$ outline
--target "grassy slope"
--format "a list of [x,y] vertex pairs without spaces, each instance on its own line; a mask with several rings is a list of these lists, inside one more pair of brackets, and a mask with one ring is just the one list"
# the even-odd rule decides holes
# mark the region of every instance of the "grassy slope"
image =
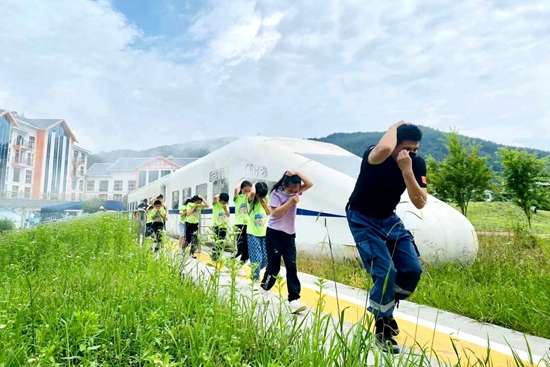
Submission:
[[[206,291],[179,277],[177,266],[162,259],[156,262],[148,247],[138,248],[135,244],[135,237],[128,232],[129,221],[103,215],[43,226],[33,229],[17,231],[0,236],[0,366],[23,366],[30,360],[37,365],[59,365],[64,364],[93,366],[154,365],[153,361],[181,362],[170,366],[223,366],[266,365],[277,360],[285,366],[299,355],[291,343],[305,350],[301,337],[287,321],[288,331],[264,332],[262,324],[252,312],[237,312],[238,302],[231,304],[218,301],[215,290]],[[317,348],[316,358],[322,355]]]
[[[0,235],[0,366],[62,366],[203,366],[222,367],[336,366],[347,367],[366,365],[366,357],[375,355],[380,365],[412,366],[414,351],[403,354],[396,363],[392,363],[391,357],[372,345],[372,336],[359,326],[348,331],[338,329],[335,334],[327,335],[332,319],[315,310],[309,326],[300,328],[301,320],[284,312],[273,315],[244,300],[245,295],[236,296],[234,278],[226,300],[218,298],[219,286],[216,273],[208,280],[199,281],[200,287],[180,276],[178,265],[161,257],[157,261],[151,253],[149,244],[140,248],[135,243],[135,235],[128,230],[129,220],[110,214],[102,214],[67,222],[56,223]],[[274,323],[266,324],[267,318],[272,318]]]
[[[467,217],[473,224],[477,231],[488,232],[496,232],[507,231],[515,222],[519,222],[527,226],[527,220],[525,215],[520,208],[512,203],[496,202],[487,203],[479,202],[474,202],[469,205]],[[546,211],[538,211],[537,214],[533,214],[532,221],[532,228],[534,232],[550,234],[550,212]]]

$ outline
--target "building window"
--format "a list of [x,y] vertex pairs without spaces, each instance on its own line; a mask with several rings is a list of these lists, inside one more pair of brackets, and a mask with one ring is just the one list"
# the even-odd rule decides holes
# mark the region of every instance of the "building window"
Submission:
[[27,184],[31,184],[32,182],[32,171],[28,170],[26,172],[25,183]]
[[30,199],[32,198],[31,189],[30,187],[25,187],[24,191],[25,193],[25,197],[26,199]]
[[198,185],[196,187],[196,195],[202,195],[205,200],[207,200],[207,185],[205,182],[204,184]]
[[123,191],[123,181],[121,180],[115,180],[114,183],[114,191]]
[[122,201],[123,195],[121,194],[114,194],[113,196],[113,200],[118,201]]
[[13,171],[13,182],[20,182],[20,176],[21,170],[19,168],[15,168]]
[[73,191],[77,189],[77,180],[72,180],[72,189]]
[[84,180],[83,182],[83,180],[79,180],[78,183],[78,189],[79,191],[83,191]]
[[140,188],[146,185],[147,185],[147,171],[139,171],[139,186]]
[[148,183],[150,183],[156,181],[159,177],[159,171],[153,170],[152,171],[148,171],[149,175],[148,179]]
[[0,191],[2,192],[6,190],[5,183],[7,180],[9,169],[8,165],[10,157],[10,150],[9,145],[11,137],[11,125],[9,121],[5,115],[0,117]]
[[13,194],[17,194],[19,191],[19,186],[12,185],[12,192]]
[[86,191],[95,191],[95,181],[93,180],[88,180],[87,183],[86,187]]
[[80,165],[78,171],[78,172],[80,176],[84,176],[85,172],[84,171],[84,166],[82,165]]
[[34,149],[35,143],[35,137],[33,136],[29,136],[29,147],[30,149]]
[[99,194],[99,200],[103,201],[108,200],[108,198],[107,194]]
[[69,163],[71,159],[70,154],[70,146],[71,138],[67,128],[64,124],[58,124],[48,130],[45,145],[45,159],[43,192],[54,194],[65,194],[70,173],[69,169]]
[[186,200],[191,198],[192,194],[192,190],[189,186],[189,188],[185,188],[182,190],[183,194],[182,197],[182,201],[185,202]]
[[179,190],[177,191],[173,191],[172,196],[172,209],[176,210],[179,209]]
[[162,170],[160,176],[163,177],[168,175],[173,171],[169,170]]
[[108,191],[109,181],[107,180],[103,180],[99,182],[99,190],[100,192],[104,192]]
[[128,191],[132,191],[136,189],[136,181],[134,180],[129,180],[128,183]]
[[217,180],[213,182],[213,194],[214,196],[219,194],[222,193],[228,193],[229,188],[228,183],[226,179],[221,179],[223,180]]

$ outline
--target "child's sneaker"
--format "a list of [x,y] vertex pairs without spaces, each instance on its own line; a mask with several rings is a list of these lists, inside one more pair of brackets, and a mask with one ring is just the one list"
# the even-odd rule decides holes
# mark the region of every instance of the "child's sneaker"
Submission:
[[305,311],[307,308],[307,306],[297,300],[292,300],[294,301],[289,302],[289,307],[290,311],[292,314],[296,314]]
[[240,268],[237,273],[237,276],[244,277],[248,276],[247,275],[245,271],[241,268]]

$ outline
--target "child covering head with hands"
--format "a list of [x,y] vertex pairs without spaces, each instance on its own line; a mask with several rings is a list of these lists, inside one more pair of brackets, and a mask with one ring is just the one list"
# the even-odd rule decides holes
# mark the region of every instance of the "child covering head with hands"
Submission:
[[299,301],[301,288],[297,273],[295,236],[296,238],[295,223],[298,203],[301,195],[312,187],[314,183],[302,173],[295,171],[287,171],[279,181],[273,186],[270,196],[270,212],[269,221],[266,233],[266,246],[268,262],[261,286],[266,291],[272,289],[280,269],[281,256],[286,268],[289,307],[292,313],[303,312],[307,307]]

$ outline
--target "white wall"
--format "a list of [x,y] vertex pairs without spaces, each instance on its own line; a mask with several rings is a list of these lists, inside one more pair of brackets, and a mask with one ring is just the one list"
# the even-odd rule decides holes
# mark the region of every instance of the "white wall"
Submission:
[[[113,171],[110,177],[102,176],[95,176],[87,175],[84,184],[85,195],[87,199],[88,198],[98,197],[100,195],[107,195],[108,199],[112,199],[114,195],[120,195],[124,196],[129,192],[128,185],[128,181],[136,181],[136,175],[135,171]],[[108,181],[108,191],[99,191],[99,186],[101,181]],[[122,191],[114,191],[115,181],[122,181]],[[87,181],[94,181],[94,191],[87,191]]]

